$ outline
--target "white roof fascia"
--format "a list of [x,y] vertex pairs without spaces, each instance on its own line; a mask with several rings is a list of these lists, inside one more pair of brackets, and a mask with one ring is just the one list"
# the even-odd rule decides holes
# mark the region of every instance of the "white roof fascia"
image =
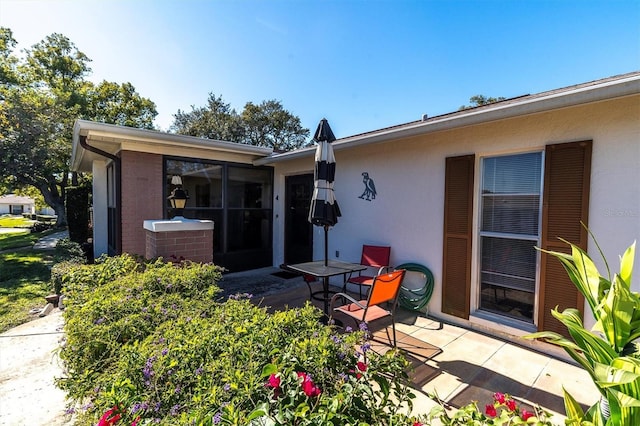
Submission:
[[34,204],[35,200],[29,197],[12,194],[7,194],[9,195],[0,196],[0,204],[12,204],[16,205],[20,204],[27,205]]
[[92,140],[113,145],[112,149],[101,149],[113,154],[117,153],[123,144],[130,142],[152,146],[169,146],[204,149],[208,150],[258,156],[266,156],[272,154],[272,148],[261,147],[225,141],[221,141],[144,129],[140,129],[78,119],[74,124],[72,154],[72,171],[82,164],[82,157],[88,152],[79,145],[79,136],[86,136],[90,145]]
[[[531,95],[513,101],[477,109],[432,118],[425,121],[411,123],[360,135],[340,139],[332,143],[334,151],[364,145],[411,137],[429,133],[474,125],[580,105],[640,94],[640,74],[635,74],[630,77],[608,81],[565,91],[552,91],[536,95]],[[254,165],[265,165],[314,155],[316,147],[312,147],[275,155],[254,161]]]

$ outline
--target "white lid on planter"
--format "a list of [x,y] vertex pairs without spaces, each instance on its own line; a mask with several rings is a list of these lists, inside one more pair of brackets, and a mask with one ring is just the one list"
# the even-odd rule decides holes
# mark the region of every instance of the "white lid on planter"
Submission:
[[204,220],[188,219],[181,217],[176,217],[171,220],[144,220],[144,229],[154,232],[190,231],[197,230],[210,230],[214,229],[214,222],[210,220]]

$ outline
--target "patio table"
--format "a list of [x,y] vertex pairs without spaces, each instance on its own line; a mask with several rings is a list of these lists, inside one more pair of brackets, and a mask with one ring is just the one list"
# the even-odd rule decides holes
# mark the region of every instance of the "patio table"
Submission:
[[286,267],[291,270],[305,274],[311,275],[322,279],[323,285],[322,294],[323,292],[324,310],[325,314],[329,316],[329,278],[333,276],[351,274],[354,272],[365,270],[366,266],[358,264],[333,260],[328,260],[326,266],[324,260],[316,261],[294,264],[287,264]]

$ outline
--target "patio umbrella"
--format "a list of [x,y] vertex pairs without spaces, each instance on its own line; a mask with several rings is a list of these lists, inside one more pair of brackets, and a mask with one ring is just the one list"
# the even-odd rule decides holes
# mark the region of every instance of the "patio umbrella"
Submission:
[[323,226],[324,230],[324,261],[326,267],[328,260],[328,228],[335,225],[341,215],[335,196],[333,187],[333,183],[335,175],[335,159],[333,149],[331,142],[336,140],[327,120],[323,118],[320,122],[313,138],[317,143],[315,158],[314,187],[309,214],[309,222],[318,226]]

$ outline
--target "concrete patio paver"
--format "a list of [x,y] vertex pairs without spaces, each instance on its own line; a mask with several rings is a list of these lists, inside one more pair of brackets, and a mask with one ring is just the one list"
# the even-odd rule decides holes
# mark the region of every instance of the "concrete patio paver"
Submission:
[[[436,392],[441,399],[458,408],[475,400],[482,411],[485,404],[491,403],[495,392],[509,393],[525,407],[532,408],[535,404],[550,412],[554,424],[562,424],[565,418],[562,387],[566,388],[585,408],[598,401],[599,395],[588,374],[579,366],[553,355],[561,352],[554,349],[548,354],[533,350],[525,342],[521,345],[421,315],[398,308],[399,312],[396,328],[399,333],[399,347],[405,335],[440,348],[440,352],[428,359],[408,354],[414,370],[408,373],[416,389],[416,399],[414,403],[414,413],[428,413],[435,404],[427,395]],[[265,298],[261,303],[273,310],[304,305],[308,297],[308,291],[298,288]],[[371,348],[383,352],[389,348],[375,341]],[[297,279],[292,279],[292,287]],[[319,301],[313,301],[319,307]]]

